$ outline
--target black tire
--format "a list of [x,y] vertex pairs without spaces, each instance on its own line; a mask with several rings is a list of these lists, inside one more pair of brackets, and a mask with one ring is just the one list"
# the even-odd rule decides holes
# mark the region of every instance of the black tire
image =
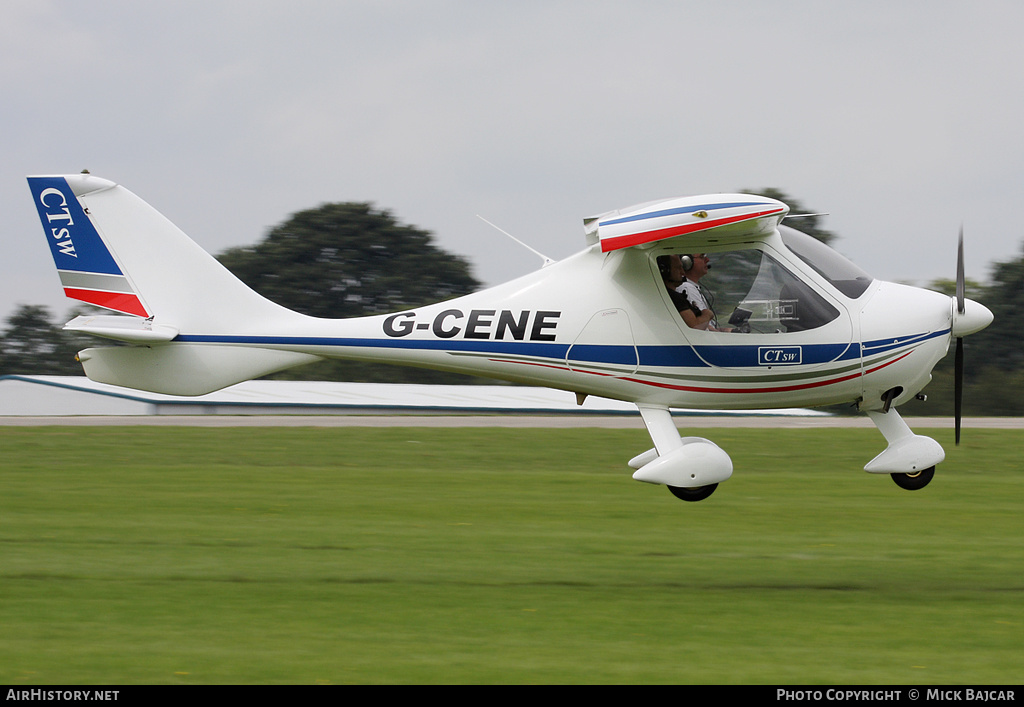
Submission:
[[918,490],[927,486],[934,476],[935,470],[934,466],[917,472],[909,473],[892,473],[891,476],[894,482],[900,487],[906,490]]
[[667,486],[667,487],[674,496],[684,501],[693,502],[704,500],[714,492],[718,485],[718,483],[692,488]]

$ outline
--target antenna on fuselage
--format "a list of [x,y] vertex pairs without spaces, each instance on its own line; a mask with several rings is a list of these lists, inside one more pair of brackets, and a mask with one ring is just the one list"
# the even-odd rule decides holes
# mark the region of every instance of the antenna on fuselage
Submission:
[[828,216],[830,215],[827,211],[822,213],[796,214],[788,214],[783,217],[783,220],[792,218],[813,217]]
[[545,267],[554,263],[554,260],[543,254],[538,251],[504,230],[489,221],[478,214],[477,217],[486,223],[536,255],[542,259],[543,263],[542,267]]

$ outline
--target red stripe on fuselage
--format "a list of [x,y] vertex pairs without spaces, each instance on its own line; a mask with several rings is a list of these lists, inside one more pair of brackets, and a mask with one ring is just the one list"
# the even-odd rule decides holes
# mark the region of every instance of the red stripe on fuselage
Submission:
[[608,377],[615,377],[625,381],[659,388],[689,392],[719,394],[765,394],[796,391],[826,386],[848,381],[862,376],[870,374],[894,364],[913,353],[912,349],[892,360],[865,371],[822,381],[784,386],[757,388],[715,388],[669,384],[643,380],[626,376],[617,376],[611,374],[580,370],[557,365],[510,360],[494,359],[489,359],[498,362],[538,366]]
[[809,383],[763,388],[709,388],[689,386],[682,386],[644,381],[631,378],[623,378],[623,380],[664,388],[689,392],[708,393],[770,393],[789,392],[831,385],[847,381],[872,373],[895,363],[910,355],[913,351],[908,351],[899,357],[869,370],[848,375],[833,379]]

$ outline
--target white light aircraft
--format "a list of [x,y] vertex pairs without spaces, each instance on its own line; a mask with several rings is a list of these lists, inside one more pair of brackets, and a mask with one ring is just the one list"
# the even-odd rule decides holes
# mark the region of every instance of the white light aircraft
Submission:
[[[120,185],[86,174],[29,177],[28,181],[66,296],[122,314],[77,317],[64,328],[130,344],[82,350],[78,357],[91,380],[155,392],[193,396],[322,358],[360,359],[440,369],[566,390],[578,397],[598,396],[636,403],[655,447],[629,460],[636,480],[667,486],[679,499],[702,500],[733,473],[733,464],[726,452],[705,438],[679,436],[670,409],[757,409],[854,403],[874,421],[888,446],[865,466],[867,472],[890,475],[902,488],[919,489],[930,481],[945,452],[935,440],[913,433],[897,412],[897,406],[919,394],[934,367],[956,339],[956,435],[959,442],[963,338],[993,321],[989,309],[964,297],[962,233],[955,297],[874,279],[824,244],[782,224],[790,209],[780,201],[746,194],[716,194],[651,202],[584,219],[586,248],[574,255],[505,284],[447,301],[397,313],[348,319],[320,319],[289,311],[251,290],[153,208]],[[695,254],[707,256],[715,267],[708,306],[721,321],[705,330],[687,326],[667,279],[676,254],[687,254],[676,263],[694,268]]]

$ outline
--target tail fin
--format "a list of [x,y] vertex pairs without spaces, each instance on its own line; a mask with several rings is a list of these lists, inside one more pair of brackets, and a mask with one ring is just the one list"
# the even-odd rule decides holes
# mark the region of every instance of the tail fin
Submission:
[[129,315],[147,318],[155,317],[163,324],[191,333],[224,332],[226,327],[248,321],[265,321],[270,317],[292,318],[300,316],[263,298],[246,286],[155,209],[126,189],[110,181],[86,174],[27,178],[66,296]]
[[184,344],[177,340],[178,334],[239,334],[310,319],[267,300],[245,285],[162,215],[126,189],[110,181],[86,175],[28,177],[29,184],[66,296],[135,317],[81,317],[69,323],[68,328],[140,345],[128,347],[87,349],[79,354],[86,373],[92,380],[169,394],[198,395],[277,370],[318,360],[318,356],[257,346],[226,345],[218,346]]

